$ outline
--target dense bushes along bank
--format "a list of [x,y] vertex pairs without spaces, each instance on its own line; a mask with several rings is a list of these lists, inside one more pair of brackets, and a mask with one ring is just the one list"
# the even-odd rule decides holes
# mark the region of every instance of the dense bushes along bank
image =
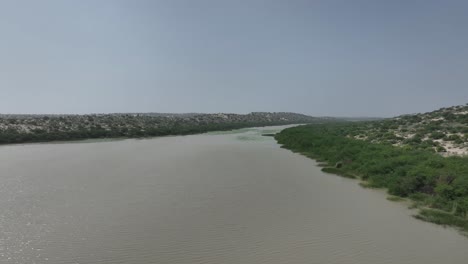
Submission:
[[454,225],[468,231],[468,157],[444,157],[432,152],[411,147],[396,147],[389,144],[377,144],[351,138],[345,136],[350,124],[334,124],[310,125],[289,128],[284,130],[275,136],[278,142],[286,148],[327,163],[329,167],[323,170],[351,177],[359,177],[367,182],[370,187],[387,188],[390,194],[398,196],[411,198],[416,205],[428,208],[437,209],[437,211],[423,209],[418,218],[436,223]]
[[164,126],[157,128],[149,127],[147,128],[137,127],[129,129],[125,127],[121,128],[106,129],[99,127],[95,127],[87,129],[83,129],[66,131],[51,131],[37,130],[26,133],[19,132],[11,129],[4,130],[0,130],[0,144],[8,144],[29,143],[40,142],[63,141],[91,139],[118,138],[135,138],[152,137],[172,135],[186,135],[203,133],[213,131],[221,131],[237,129],[249,127],[255,127],[292,124],[289,122],[250,122],[207,124],[194,125],[192,124],[185,124],[182,122],[169,126]]

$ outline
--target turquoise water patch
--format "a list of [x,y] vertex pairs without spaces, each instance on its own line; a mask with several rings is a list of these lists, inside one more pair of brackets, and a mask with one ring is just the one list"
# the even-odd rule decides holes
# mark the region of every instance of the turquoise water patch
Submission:
[[272,128],[274,127],[266,127],[264,128],[259,127],[255,128],[245,128],[233,130],[225,131],[215,131],[204,133],[210,135],[235,135],[235,140],[246,141],[261,141],[272,140],[272,135],[277,133],[281,131],[285,127]]
[[254,134],[256,135],[240,135],[235,138],[242,141],[258,141],[265,140],[267,139],[259,134]]
[[236,139],[243,141],[261,141],[270,140],[273,138],[270,136],[266,136],[263,134],[275,134],[281,130],[279,129],[253,129],[242,135],[237,136]]
[[219,135],[236,134],[244,133],[246,132],[258,130],[259,129],[251,128],[242,128],[244,129],[240,129],[225,131],[215,131],[205,133],[208,135]]

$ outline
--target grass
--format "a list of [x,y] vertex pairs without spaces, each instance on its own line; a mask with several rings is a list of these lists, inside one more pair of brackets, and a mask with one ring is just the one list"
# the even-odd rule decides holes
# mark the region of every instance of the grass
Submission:
[[380,187],[376,186],[371,183],[367,181],[363,181],[358,184],[363,188],[368,189],[383,189]]
[[406,200],[404,198],[397,196],[391,196],[387,197],[387,200],[397,202]]
[[325,167],[321,169],[323,172],[328,173],[335,174],[346,178],[350,178],[354,179],[357,177],[340,169],[332,167]]
[[460,228],[466,235],[468,232],[468,219],[459,217],[447,212],[442,211],[438,210],[428,209],[421,209],[418,215],[413,216],[416,218],[423,221],[434,223],[445,226],[454,226]]

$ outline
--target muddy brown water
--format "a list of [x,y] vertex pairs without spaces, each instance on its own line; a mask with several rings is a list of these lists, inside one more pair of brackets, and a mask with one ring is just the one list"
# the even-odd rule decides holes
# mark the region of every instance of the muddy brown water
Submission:
[[412,264],[468,263],[468,239],[454,230],[416,220],[404,205],[388,201],[384,192],[360,188],[356,181],[322,173],[314,161],[279,147],[272,137],[262,137],[261,133],[271,133],[276,127],[188,136],[106,142],[53,144],[36,144],[0,147],[0,263],[132,263],[217,264],[221,263],[244,264],[324,263],[363,264],[387,263]]

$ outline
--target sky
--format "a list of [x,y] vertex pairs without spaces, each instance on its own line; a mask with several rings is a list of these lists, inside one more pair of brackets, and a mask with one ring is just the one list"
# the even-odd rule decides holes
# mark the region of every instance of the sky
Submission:
[[357,0],[350,1],[254,0],[209,1],[107,0],[39,0],[0,0],[0,113],[70,113],[161,112],[215,112],[246,113],[254,111],[288,111],[320,116],[371,116],[386,117],[409,113],[432,111],[441,107],[468,103],[468,0],[407,0],[403,1]]

